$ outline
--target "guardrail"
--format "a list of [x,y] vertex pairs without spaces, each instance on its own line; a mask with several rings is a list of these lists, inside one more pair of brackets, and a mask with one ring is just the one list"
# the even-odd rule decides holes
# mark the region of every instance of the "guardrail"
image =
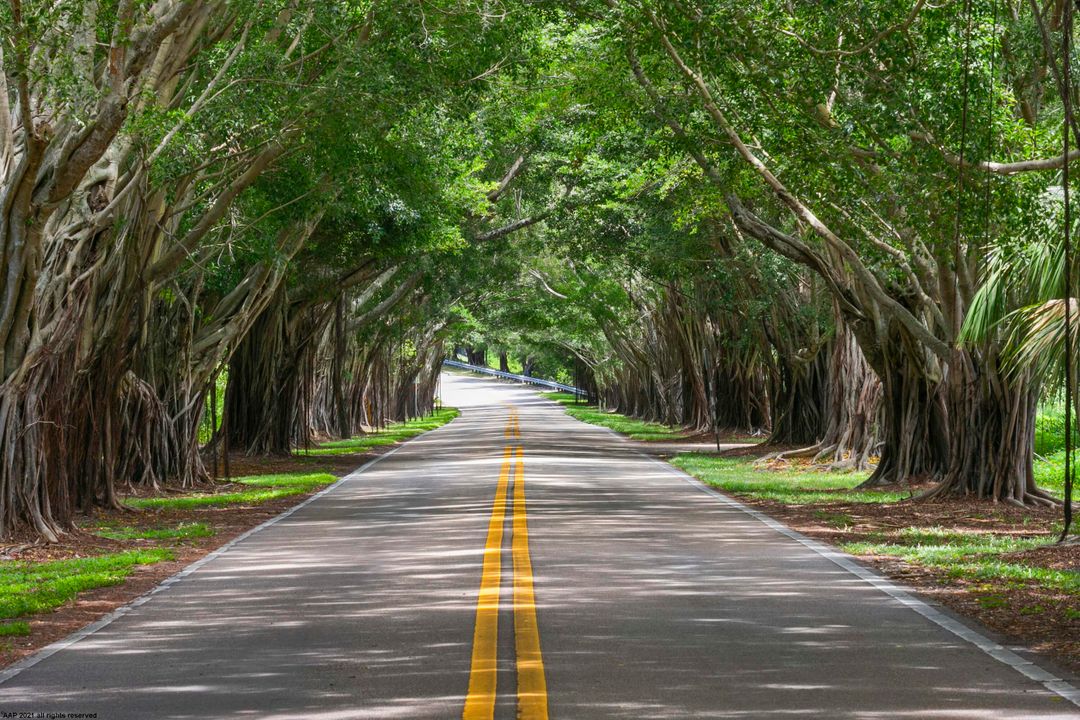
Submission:
[[510,373],[501,371],[486,367],[473,365],[453,360],[444,360],[442,365],[457,368],[527,384],[540,386],[571,393],[580,396],[586,396],[587,392],[579,388],[544,379]]

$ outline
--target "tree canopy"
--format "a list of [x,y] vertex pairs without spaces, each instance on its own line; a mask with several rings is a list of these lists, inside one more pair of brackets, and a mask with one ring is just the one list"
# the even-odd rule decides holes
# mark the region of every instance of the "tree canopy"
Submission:
[[[59,537],[77,510],[116,503],[118,485],[204,482],[207,457],[221,448],[279,454],[324,435],[346,436],[429,408],[442,359],[461,350],[474,362],[498,355],[527,371],[575,382],[624,412],[700,429],[728,428],[757,433],[837,467],[872,469],[871,485],[934,479],[940,496],[974,496],[1024,505],[1061,502],[1035,485],[1032,464],[1036,406],[1061,392],[1067,317],[1064,172],[1080,143],[1071,55],[1061,54],[1073,24],[1068,4],[986,0],[935,5],[919,0],[708,2],[577,1],[567,3],[154,0],[8,1],[0,11],[0,532]],[[200,434],[218,387],[225,387],[224,416]]]

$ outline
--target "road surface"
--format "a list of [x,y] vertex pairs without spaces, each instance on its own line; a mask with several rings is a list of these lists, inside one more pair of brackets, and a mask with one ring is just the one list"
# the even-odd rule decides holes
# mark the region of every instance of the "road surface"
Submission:
[[286,517],[235,544],[116,620],[12,675],[0,687],[0,712],[97,713],[97,718],[299,718],[325,720],[356,718],[736,718],[784,717],[1001,719],[1078,717],[1078,706],[920,614],[795,538],[707,492],[603,429],[578,423],[530,390],[486,380],[447,375],[444,400],[463,409],[459,419],[398,449]]

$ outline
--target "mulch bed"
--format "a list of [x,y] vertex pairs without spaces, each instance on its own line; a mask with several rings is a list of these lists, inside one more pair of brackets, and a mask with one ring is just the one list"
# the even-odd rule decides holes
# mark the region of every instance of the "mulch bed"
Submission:
[[[191,522],[205,523],[215,531],[212,536],[179,540],[110,540],[79,529],[69,533],[59,543],[46,545],[31,542],[29,538],[16,538],[0,547],[0,559],[44,562],[141,549],[168,548],[174,552],[175,559],[150,565],[136,566],[122,584],[79,593],[77,599],[53,611],[28,618],[32,632],[26,636],[0,637],[0,668],[9,665],[72,633],[151,590],[161,582],[241,534],[301,502],[319,489],[252,505],[235,505],[184,510],[115,510],[77,518],[77,526],[93,528],[104,524],[138,528],[168,527]],[[393,446],[380,446],[366,453],[312,457],[282,457],[254,458],[238,455],[229,457],[232,477],[249,475],[300,472],[323,472],[342,477],[380,453],[390,450]],[[215,488],[225,492],[236,488],[220,482]],[[192,489],[166,488],[189,493]],[[193,490],[199,491],[215,489],[207,487]]]
[[[919,593],[964,616],[972,618],[1001,635],[1005,643],[1020,644],[1046,657],[1050,662],[1080,676],[1080,619],[1075,595],[1030,583],[951,577],[946,571],[891,557],[864,555],[860,559],[888,576],[916,589]],[[803,534],[834,544],[858,542],[894,542],[888,535],[906,527],[935,528],[1026,537],[1050,536],[1050,529],[1061,511],[1038,508],[1025,509],[975,500],[926,501],[910,500],[892,504],[834,502],[793,505],[735,495],[741,502],[758,508]],[[1080,571],[1080,545],[1058,545],[999,556],[1008,562],[1062,570]],[[841,529],[828,524],[826,517],[849,516],[852,524]],[[915,495],[924,488],[914,487]]]

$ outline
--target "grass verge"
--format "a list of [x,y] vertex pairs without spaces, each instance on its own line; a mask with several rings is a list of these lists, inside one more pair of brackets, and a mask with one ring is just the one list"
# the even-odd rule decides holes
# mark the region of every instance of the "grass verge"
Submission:
[[602,410],[595,405],[577,404],[574,394],[563,392],[546,392],[541,395],[564,406],[567,413],[576,419],[591,424],[609,428],[636,440],[651,441],[678,440],[684,438],[686,434],[683,430],[658,423],[631,418],[621,414]]
[[237,478],[232,481],[236,484],[250,486],[252,489],[229,492],[138,498],[131,498],[126,501],[130,507],[141,509],[191,510],[199,508],[257,504],[293,495],[304,494],[336,481],[336,477],[328,473],[288,474],[262,475]]
[[1000,580],[1009,582],[1034,583],[1045,588],[1060,590],[1080,597],[1080,572],[1042,567],[1011,561],[1008,555],[1051,546],[1053,541],[1045,537],[1029,538],[970,532],[958,532],[944,528],[924,528],[906,527],[893,534],[887,542],[859,542],[841,543],[841,549],[852,554],[866,556],[888,556],[943,570],[953,577],[983,580]]
[[179,540],[199,538],[212,536],[215,532],[208,524],[201,522],[185,522],[173,527],[139,528],[128,526],[103,526],[94,531],[97,536],[115,540],[134,540],[138,539],[151,540]]
[[[1037,486],[1060,498],[1064,498],[1064,471],[1065,451],[1061,450],[1045,456],[1036,456],[1033,466],[1034,476]],[[1074,454],[1074,464],[1076,457]]]
[[30,634],[31,630],[29,623],[25,621],[14,621],[0,624],[0,636],[25,636]]
[[444,407],[430,416],[392,424],[381,430],[352,438],[321,443],[315,447],[304,450],[299,450],[295,453],[300,456],[318,456],[356,454],[365,452],[371,448],[398,443],[446,424],[458,416],[459,412],[456,408]]
[[95,588],[119,584],[138,566],[173,559],[173,553],[165,549],[140,550],[47,562],[32,562],[12,561],[0,564],[0,619],[16,618],[52,610],[71,600],[80,592]]
[[698,453],[682,453],[672,459],[671,463],[711,486],[747,497],[789,504],[807,504],[833,502],[864,503],[886,503],[899,501],[911,497],[909,492],[853,489],[867,477],[862,474],[790,469],[775,470],[755,468],[752,459],[719,457],[715,455]]

